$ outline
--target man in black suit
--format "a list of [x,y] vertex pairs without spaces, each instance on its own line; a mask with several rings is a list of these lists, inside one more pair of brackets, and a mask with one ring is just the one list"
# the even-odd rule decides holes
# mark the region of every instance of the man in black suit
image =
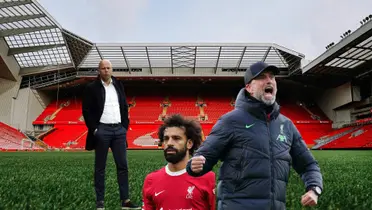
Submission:
[[82,109],[83,114],[88,131],[86,142],[86,150],[95,150],[95,160],[94,179],[96,195],[96,205],[99,210],[104,209],[105,179],[105,172],[108,149],[111,148],[117,169],[117,177],[119,188],[122,209],[142,209],[132,204],[129,198],[128,168],[126,155],[128,146],[126,138],[129,124],[128,111],[128,106],[124,90],[122,83],[112,76],[112,66],[109,60],[101,60],[99,64],[99,75],[95,81],[87,85],[83,98]]

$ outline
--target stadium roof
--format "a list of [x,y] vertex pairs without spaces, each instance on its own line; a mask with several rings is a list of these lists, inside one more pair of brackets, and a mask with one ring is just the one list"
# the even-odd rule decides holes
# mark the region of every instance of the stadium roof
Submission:
[[337,76],[341,78],[360,78],[367,75],[368,73],[372,71],[372,21],[369,21],[360,26],[359,28],[345,37],[338,43],[332,46],[322,54],[303,68],[302,71],[305,75],[308,74],[324,76]]
[[247,68],[251,63],[262,60],[270,64],[276,65],[283,70],[283,75],[301,72],[301,61],[304,55],[276,44],[268,43],[174,43],[143,44],[105,43],[94,44],[62,28],[54,18],[35,0],[1,0],[0,5],[0,38],[4,39],[9,49],[7,55],[14,57],[20,68],[20,76],[27,76],[39,75],[45,77],[47,72],[53,73],[57,70],[70,71],[96,69],[101,59],[110,59],[115,69],[134,69],[149,68],[152,75],[154,68],[171,68],[172,72],[178,68],[193,68],[195,73],[195,68],[214,68],[216,73],[218,68],[237,70]]
[[218,43],[174,43],[138,44],[100,43],[94,46],[80,65],[79,68],[97,68],[98,64],[101,59],[109,59],[115,68],[151,68],[167,68],[200,68],[246,68],[254,62],[260,61],[264,61],[270,64],[276,65],[280,68],[288,68],[289,71],[295,71],[300,70],[300,63],[304,55],[276,44],[256,43],[228,43],[224,44]]
[[54,20],[52,16],[48,14],[38,2],[34,0],[13,0],[9,1],[0,1],[0,37],[4,39],[9,47],[8,56],[14,56],[20,68],[20,75],[23,75],[59,69],[73,68],[79,65],[81,61],[93,45],[92,43],[79,37],[64,29]]

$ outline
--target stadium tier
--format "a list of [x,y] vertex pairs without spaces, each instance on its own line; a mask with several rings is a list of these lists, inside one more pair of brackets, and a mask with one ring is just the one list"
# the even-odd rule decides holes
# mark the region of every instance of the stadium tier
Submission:
[[347,149],[366,148],[372,148],[372,125],[366,125],[364,126],[359,126],[351,128],[344,128],[346,132],[342,135],[340,135],[332,141],[325,145],[320,147],[320,149],[342,149],[349,148]]
[[[158,149],[158,142],[157,131],[159,126],[167,116],[178,113],[197,120],[201,123],[203,130],[203,139],[205,139],[220,116],[234,109],[236,95],[232,92],[220,90],[216,91],[206,89],[199,91],[187,88],[178,88],[169,89],[159,89],[155,88],[151,91],[139,91],[134,88],[127,93],[127,100],[129,107],[130,126],[127,135],[129,149]],[[79,150],[84,149],[87,131],[82,114],[82,103],[81,96],[74,95],[73,97],[61,97],[57,100],[52,100],[33,122],[34,126],[47,126],[35,138],[33,142],[25,135],[14,129],[10,131],[7,125],[2,124],[1,131],[6,133],[0,142],[0,148],[8,150],[20,150],[31,149],[35,150],[52,149]],[[281,112],[293,121],[309,147],[321,149],[362,148],[371,148],[371,127],[365,126],[351,126],[334,130],[331,122],[319,108],[311,102],[279,97],[278,102],[281,107]]]
[[[222,93],[219,95],[212,93],[197,93],[191,90],[190,93],[170,91],[155,95],[139,93],[138,94],[132,93],[128,94],[127,101],[129,105],[129,114],[131,122],[127,135],[129,149],[154,149],[158,148],[157,130],[163,119],[167,116],[178,113],[197,120],[202,124],[204,138],[208,136],[213,126],[220,116],[234,109],[235,97],[230,94]],[[82,115],[82,103],[80,98],[69,98],[51,102],[32,124],[37,125],[54,125],[51,129],[45,133],[42,139],[50,148],[70,149],[83,149],[85,145],[85,140],[87,132]],[[282,113],[286,115],[295,123],[306,142],[309,147],[313,146],[316,140],[326,136],[333,132],[330,121],[325,116],[317,107],[308,108],[304,103],[293,101],[280,101]]]
[[0,123],[0,151],[15,151],[20,150],[37,151],[44,150],[38,143],[33,141],[27,137],[27,136],[16,129],[12,127],[1,122]]

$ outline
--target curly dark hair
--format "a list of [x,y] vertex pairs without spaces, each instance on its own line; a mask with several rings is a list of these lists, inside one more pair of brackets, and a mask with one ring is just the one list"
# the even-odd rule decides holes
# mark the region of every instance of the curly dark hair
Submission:
[[171,127],[175,127],[184,128],[187,139],[191,139],[193,143],[193,147],[189,150],[189,152],[191,156],[193,155],[195,150],[201,145],[202,141],[202,130],[200,124],[195,120],[191,119],[187,119],[181,115],[179,114],[175,114],[165,119],[163,125],[159,128],[158,132],[158,136],[160,141],[159,146],[164,142],[164,132],[166,128]]

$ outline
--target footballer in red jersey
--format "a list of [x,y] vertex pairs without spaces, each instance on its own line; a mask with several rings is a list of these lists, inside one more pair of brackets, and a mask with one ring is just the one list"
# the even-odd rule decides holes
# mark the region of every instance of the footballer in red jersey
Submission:
[[163,144],[165,158],[168,163],[166,166],[147,175],[145,179],[142,191],[143,201],[143,210],[215,210],[215,172],[210,172],[200,177],[191,177],[186,171],[186,166],[189,158],[200,145],[202,141],[201,127],[196,121],[183,118],[181,115],[173,115],[165,120],[163,125],[159,129],[158,133],[160,142]]

